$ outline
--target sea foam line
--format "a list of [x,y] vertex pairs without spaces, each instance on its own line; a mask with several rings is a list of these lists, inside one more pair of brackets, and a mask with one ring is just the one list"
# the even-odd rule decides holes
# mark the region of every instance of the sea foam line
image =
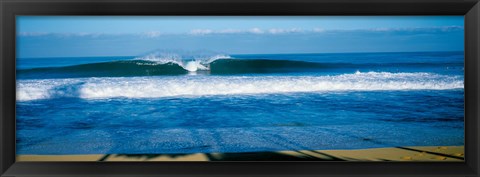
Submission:
[[370,72],[364,73],[358,72],[353,74],[345,74],[333,76],[186,76],[164,77],[139,77],[105,78],[61,79],[27,80],[21,80],[17,82],[17,101],[24,101],[65,97],[76,97],[84,99],[96,99],[122,97],[133,98],[151,98],[183,96],[224,95],[247,94],[257,94],[301,92],[340,91],[365,91],[388,90],[436,90],[459,89],[464,87],[463,77],[459,76],[451,76],[428,73],[400,73],[378,72]]

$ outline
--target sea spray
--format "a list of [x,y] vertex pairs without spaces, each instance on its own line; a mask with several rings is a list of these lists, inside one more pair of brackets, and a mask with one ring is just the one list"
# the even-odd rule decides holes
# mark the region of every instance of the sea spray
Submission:
[[178,50],[174,51],[170,51],[160,50],[161,51],[156,51],[148,54],[144,56],[134,58],[134,60],[152,61],[158,64],[174,63],[180,66],[186,70],[192,72],[199,70],[210,70],[209,64],[219,59],[232,59],[229,55],[213,52],[205,51],[182,51]]

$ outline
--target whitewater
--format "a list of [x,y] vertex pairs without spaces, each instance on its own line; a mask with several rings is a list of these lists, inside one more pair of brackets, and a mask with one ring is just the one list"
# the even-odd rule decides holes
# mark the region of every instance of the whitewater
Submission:
[[400,73],[378,72],[357,72],[350,74],[346,74],[335,76],[242,76],[224,77],[220,76],[178,77],[140,77],[116,78],[61,79],[23,80],[18,82],[17,87],[17,101],[27,101],[41,99],[49,99],[65,97],[76,97],[86,99],[111,98],[119,97],[134,98],[152,98],[182,96],[249,94],[301,92],[340,91],[409,90],[432,90],[463,89],[463,78],[456,76],[448,76],[429,73]]

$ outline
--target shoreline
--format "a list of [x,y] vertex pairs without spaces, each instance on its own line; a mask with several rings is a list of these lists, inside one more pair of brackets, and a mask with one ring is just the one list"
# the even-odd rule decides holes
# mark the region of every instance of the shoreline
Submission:
[[464,162],[464,146],[409,146],[407,147],[398,147],[376,148],[352,150],[310,150],[288,151],[262,152],[222,153],[205,153],[183,154],[99,154],[77,155],[17,155],[15,160],[20,162],[39,161],[49,162],[56,161],[97,161],[101,162],[106,161],[161,161],[411,161]]

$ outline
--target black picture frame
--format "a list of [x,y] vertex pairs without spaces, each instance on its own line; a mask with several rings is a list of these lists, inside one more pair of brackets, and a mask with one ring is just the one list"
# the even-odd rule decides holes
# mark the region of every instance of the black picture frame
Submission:
[[[0,0],[0,40],[0,72],[0,173],[2,177],[19,176],[159,176],[210,176],[220,177],[227,176],[368,176],[419,176],[478,177],[480,173],[479,152],[480,127],[479,116],[480,51],[480,4],[478,0],[201,0],[41,0]],[[465,153],[465,162],[305,162],[140,162],[15,162],[15,97],[16,93],[15,78],[15,19],[16,15],[281,15],[441,15],[464,15],[465,19]]]

